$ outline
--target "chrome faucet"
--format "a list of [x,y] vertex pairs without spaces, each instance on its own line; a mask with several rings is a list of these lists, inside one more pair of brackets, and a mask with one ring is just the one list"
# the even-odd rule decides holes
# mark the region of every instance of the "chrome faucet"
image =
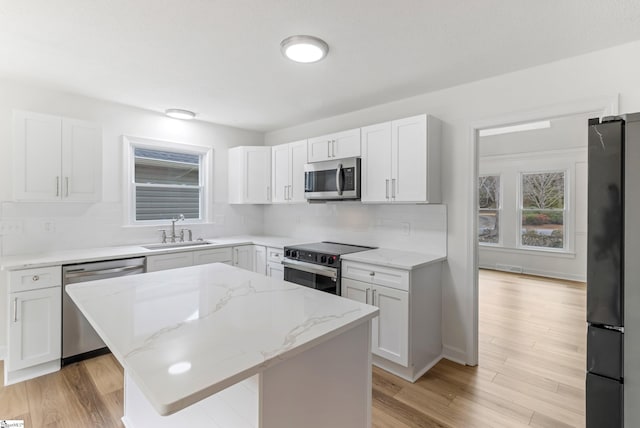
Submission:
[[176,238],[177,238],[175,231],[175,223],[182,220],[184,222],[185,218],[183,214],[179,214],[178,218],[174,218],[170,221],[172,222],[171,227],[171,234],[169,237],[171,242],[174,243],[176,242]]

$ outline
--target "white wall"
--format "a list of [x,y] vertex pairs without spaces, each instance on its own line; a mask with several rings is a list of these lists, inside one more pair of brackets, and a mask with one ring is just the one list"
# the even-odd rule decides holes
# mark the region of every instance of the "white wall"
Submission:
[[[620,94],[620,112],[640,111],[640,86],[637,81],[640,74],[640,41],[609,49],[444,90],[414,97],[269,133],[265,137],[266,144],[279,144],[329,132],[356,127],[427,112],[443,120],[443,149],[442,160],[443,202],[448,205],[448,261],[443,273],[444,292],[443,297],[443,334],[447,356],[469,362],[472,354],[473,298],[472,246],[474,230],[470,229],[470,217],[473,213],[472,196],[475,185],[472,179],[472,166],[473,147],[470,130],[473,124],[512,115],[516,112],[526,112],[594,97]],[[265,230],[269,230],[271,223],[265,215]]]
[[[123,227],[122,162],[122,134],[213,147],[213,195],[208,224],[192,226],[194,237],[262,232],[262,208],[254,206],[231,206],[227,205],[227,148],[239,145],[262,145],[264,134],[197,121],[184,121],[168,118],[161,114],[117,104],[21,84],[12,81],[0,80],[0,219],[10,221],[17,220],[22,222],[22,233],[1,236],[1,255],[9,255],[70,249],[159,241],[158,227]],[[24,110],[87,120],[102,124],[103,130],[103,201],[95,204],[37,203],[12,203],[12,109]]]
[[[498,247],[491,245],[480,245],[478,252],[480,267],[516,271],[532,274],[581,281],[586,281],[587,183],[587,119],[599,115],[595,112],[550,120],[551,128],[482,137],[479,141],[479,175],[501,175],[501,198],[502,212],[500,217],[501,241]],[[516,210],[519,204],[517,190],[521,172],[545,171],[553,169],[567,171],[567,182],[569,193],[566,201],[569,211],[566,221],[566,254],[518,249],[517,242],[520,222]]]

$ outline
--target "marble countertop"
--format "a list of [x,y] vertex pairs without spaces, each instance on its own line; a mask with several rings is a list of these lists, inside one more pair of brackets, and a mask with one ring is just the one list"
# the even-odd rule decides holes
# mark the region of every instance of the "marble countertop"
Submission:
[[426,254],[417,252],[380,248],[371,250],[348,254],[341,256],[341,260],[355,261],[389,267],[409,270],[414,269],[433,263],[440,262],[446,260],[446,255],[440,255]]
[[103,260],[172,253],[186,251],[193,251],[247,244],[253,244],[281,248],[288,245],[292,245],[309,242],[305,240],[274,236],[240,235],[235,236],[204,239],[212,244],[178,248],[164,248],[149,250],[142,246],[156,243],[150,243],[137,245],[119,246],[58,251],[35,254],[3,257],[0,261],[0,270],[10,270],[45,267],[66,264],[89,262]]
[[222,264],[211,264],[70,285],[65,289],[156,410],[162,415],[171,414],[317,345],[377,316],[377,308],[333,295]]

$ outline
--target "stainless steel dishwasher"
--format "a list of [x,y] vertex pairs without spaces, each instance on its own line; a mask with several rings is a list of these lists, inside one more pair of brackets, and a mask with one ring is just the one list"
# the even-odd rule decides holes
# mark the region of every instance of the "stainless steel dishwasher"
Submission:
[[138,274],[145,272],[145,257],[133,258],[86,263],[63,266],[62,271],[63,278],[62,297],[62,366],[106,353],[108,349],[104,343],[65,291],[66,285],[78,283]]

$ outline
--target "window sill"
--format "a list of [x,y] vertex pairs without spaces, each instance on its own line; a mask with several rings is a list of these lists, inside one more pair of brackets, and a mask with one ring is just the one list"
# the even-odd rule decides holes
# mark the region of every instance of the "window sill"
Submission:
[[[151,224],[125,224],[120,227],[127,229],[131,229],[158,228],[162,228],[171,227],[171,222],[169,219],[168,221],[159,223]],[[176,224],[176,229],[185,228],[189,226],[200,226],[217,225],[213,222],[204,221],[192,222],[186,222],[182,221]]]
[[576,259],[576,253],[574,252],[563,250],[542,249],[526,248],[517,248],[500,246],[496,244],[484,244],[480,243],[479,246],[483,249],[500,252],[509,253],[527,254],[532,255],[551,257],[555,257],[571,259]]

